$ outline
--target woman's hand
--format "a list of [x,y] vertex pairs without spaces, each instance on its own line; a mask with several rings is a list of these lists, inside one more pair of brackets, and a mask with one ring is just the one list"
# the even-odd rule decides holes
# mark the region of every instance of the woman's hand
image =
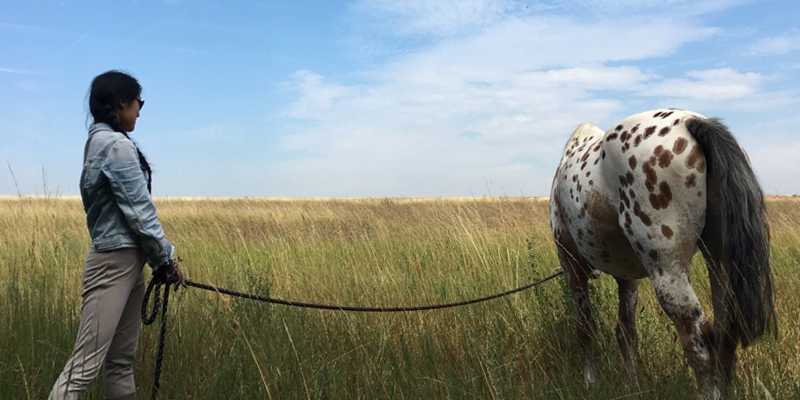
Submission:
[[185,288],[186,287],[185,278],[179,268],[177,260],[171,259],[170,260],[158,267],[155,272],[157,278],[163,283],[169,285],[174,285],[176,291],[181,286]]

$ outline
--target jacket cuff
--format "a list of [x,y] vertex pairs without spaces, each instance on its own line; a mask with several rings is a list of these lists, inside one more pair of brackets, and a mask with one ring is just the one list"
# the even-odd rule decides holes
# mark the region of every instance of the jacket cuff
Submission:
[[165,240],[164,239],[163,251],[157,254],[152,257],[148,257],[148,264],[154,269],[172,259],[174,259],[175,255],[175,246]]

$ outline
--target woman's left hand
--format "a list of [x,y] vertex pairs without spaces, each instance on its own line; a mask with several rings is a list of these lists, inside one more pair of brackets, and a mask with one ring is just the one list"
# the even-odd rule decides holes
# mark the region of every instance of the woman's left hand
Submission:
[[160,279],[162,283],[169,285],[174,285],[176,292],[180,286],[186,288],[185,278],[180,270],[178,266],[178,262],[173,259],[171,259],[160,266],[157,271],[158,279]]

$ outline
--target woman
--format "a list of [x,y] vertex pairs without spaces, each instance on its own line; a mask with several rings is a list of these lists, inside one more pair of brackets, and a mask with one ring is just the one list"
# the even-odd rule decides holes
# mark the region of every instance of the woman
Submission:
[[136,121],[144,102],[141,98],[141,86],[135,78],[118,71],[109,71],[96,77],[90,87],[89,108],[94,122],[89,128],[89,137],[86,143],[80,187],[92,245],[84,265],[81,320],[74,350],[50,393],[49,399],[76,399],[103,367],[104,396],[108,399],[136,399],[133,366],[141,325],[140,310],[145,290],[143,268],[145,261],[155,268],[154,275],[176,287],[184,281],[174,261],[175,247],[166,240],[150,194],[151,170],[147,160],[128,135],[135,129]]

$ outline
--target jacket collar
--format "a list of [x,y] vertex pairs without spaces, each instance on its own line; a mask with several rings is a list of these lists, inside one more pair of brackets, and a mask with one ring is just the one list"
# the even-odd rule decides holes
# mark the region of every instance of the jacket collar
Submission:
[[89,129],[88,133],[89,137],[100,131],[114,131],[111,127],[111,126],[105,123],[99,122],[101,123],[95,123],[90,126]]

